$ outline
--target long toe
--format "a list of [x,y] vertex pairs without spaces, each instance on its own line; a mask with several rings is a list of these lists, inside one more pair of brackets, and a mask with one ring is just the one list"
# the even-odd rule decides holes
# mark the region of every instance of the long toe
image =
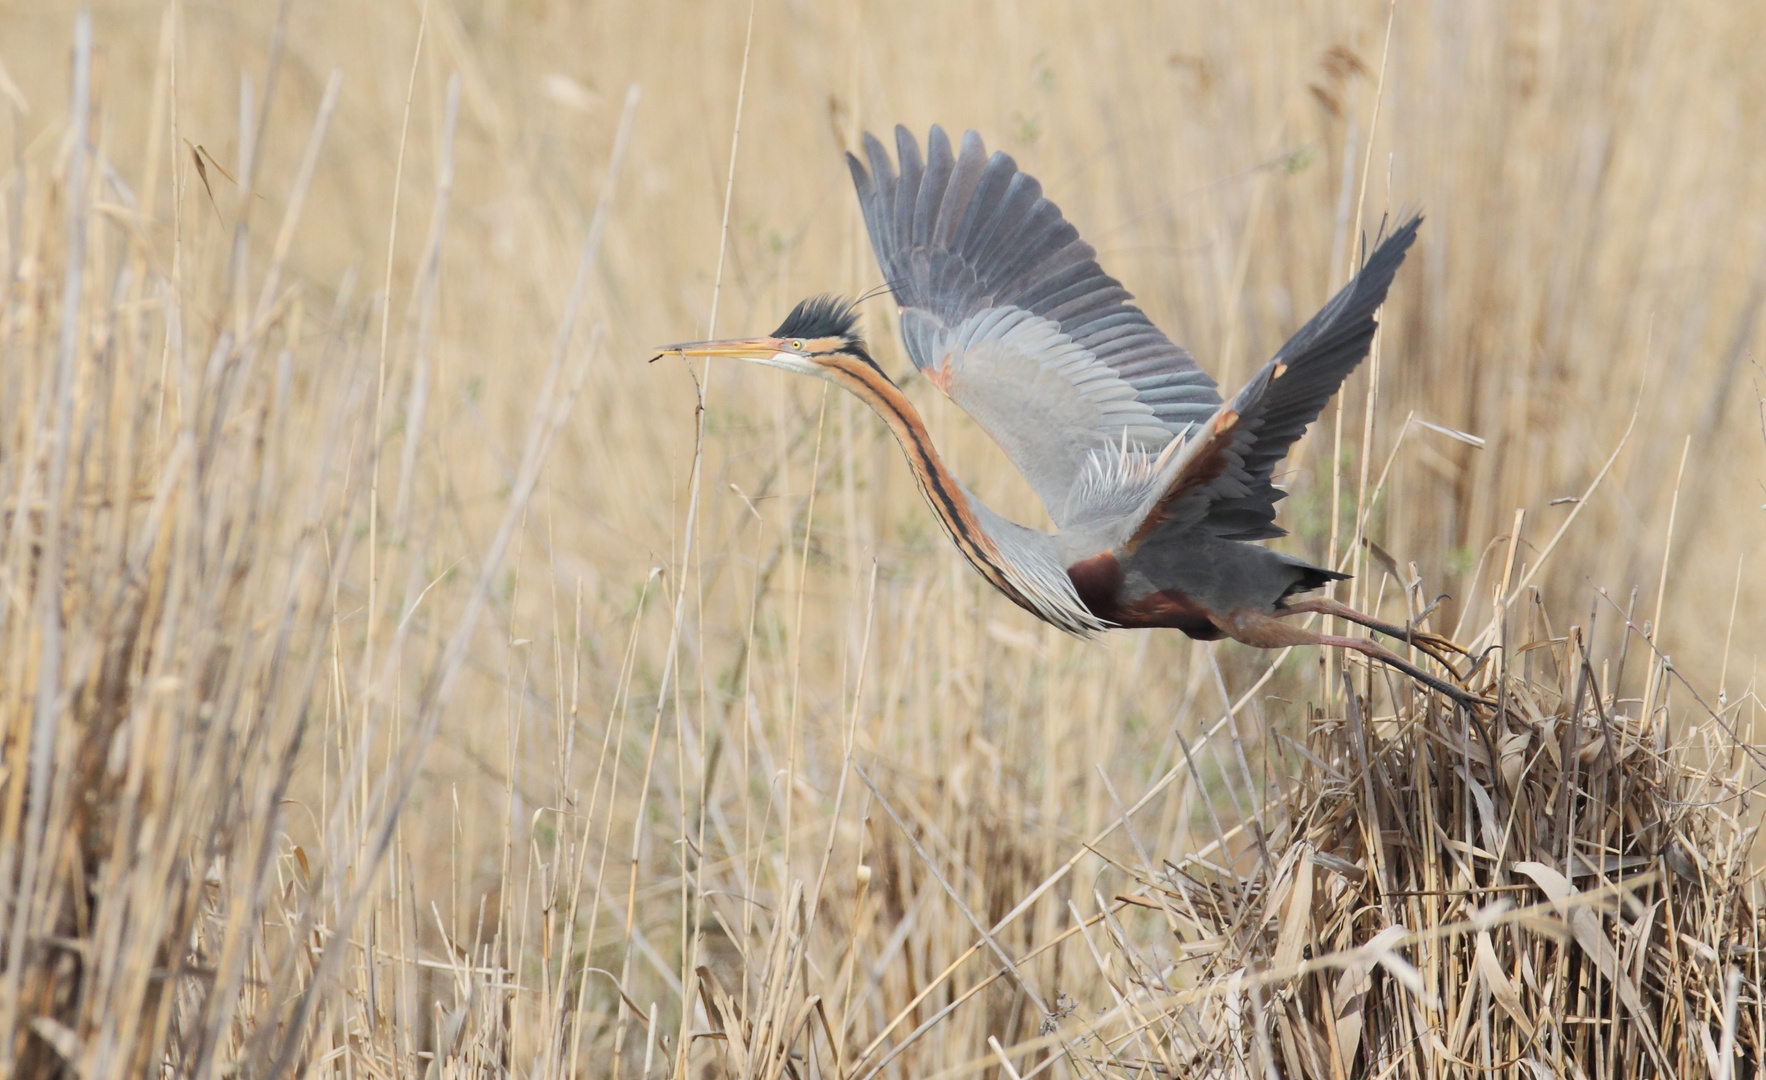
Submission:
[[1414,630],[1410,634],[1411,642],[1420,646],[1425,645],[1464,656],[1471,656],[1470,652],[1446,636],[1426,631]]

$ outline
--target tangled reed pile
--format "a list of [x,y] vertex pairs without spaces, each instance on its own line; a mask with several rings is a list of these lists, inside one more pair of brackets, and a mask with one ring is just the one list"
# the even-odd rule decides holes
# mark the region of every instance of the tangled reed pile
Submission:
[[[1090,1059],[1132,1075],[1342,1077],[1485,1075],[1592,1077],[1755,1076],[1762,1054],[1762,912],[1749,854],[1757,827],[1748,806],[1761,762],[1746,733],[1734,730],[1735,709],[1709,709],[1661,656],[1652,654],[1642,699],[1614,697],[1624,664],[1595,666],[1574,627],[1570,636],[1541,642],[1532,658],[1550,677],[1486,676],[1495,708],[1457,709],[1416,693],[1394,716],[1369,717],[1364,695],[1350,696],[1341,719],[1316,721],[1298,755],[1295,786],[1254,826],[1211,847],[1234,854],[1135,869],[1142,889],[1117,901],[1159,913],[1182,942],[1179,963],[1163,973],[1146,967],[1125,937],[1116,940],[1130,972],[1121,981],[1124,1004],[1157,1039],[1100,1042]],[[1690,701],[1691,723],[1673,723],[1667,704],[1671,688]],[[1626,620],[1627,639],[1651,649],[1646,636]]]

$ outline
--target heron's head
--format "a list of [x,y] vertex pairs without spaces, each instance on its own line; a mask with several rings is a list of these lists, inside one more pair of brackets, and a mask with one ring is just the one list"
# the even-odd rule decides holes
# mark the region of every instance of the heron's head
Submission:
[[839,372],[849,372],[855,362],[879,371],[856,328],[858,314],[852,302],[837,296],[825,295],[806,299],[796,306],[773,333],[767,336],[675,344],[663,347],[658,354],[677,353],[687,356],[717,356],[735,358],[795,372],[833,378]]

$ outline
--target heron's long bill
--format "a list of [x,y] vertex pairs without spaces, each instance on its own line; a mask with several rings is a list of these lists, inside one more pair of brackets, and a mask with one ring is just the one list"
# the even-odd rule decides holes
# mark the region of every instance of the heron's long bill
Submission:
[[769,359],[782,351],[786,351],[783,339],[772,337],[753,337],[672,344],[661,347],[653,360],[669,354],[678,353],[684,356],[710,356],[757,360]]

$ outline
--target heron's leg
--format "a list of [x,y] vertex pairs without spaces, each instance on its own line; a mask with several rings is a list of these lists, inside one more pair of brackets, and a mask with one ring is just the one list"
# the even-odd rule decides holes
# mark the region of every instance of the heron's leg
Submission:
[[1431,675],[1369,639],[1321,634],[1261,612],[1244,609],[1214,620],[1233,639],[1249,645],[1265,648],[1280,648],[1298,645],[1322,645],[1354,650],[1397,670],[1467,707],[1480,705],[1489,706],[1490,702],[1438,677]]
[[1493,706],[1493,702],[1471,693],[1463,688],[1431,675],[1369,639],[1364,639],[1333,635],[1320,635],[1319,644],[1355,650],[1381,662],[1446,695],[1461,704],[1470,707],[1476,705]]
[[1441,653],[1452,652],[1468,656],[1466,650],[1446,637],[1429,632],[1382,622],[1334,599],[1326,598],[1310,598],[1290,603],[1278,610],[1281,615],[1300,613],[1316,613],[1338,617],[1363,626],[1378,633],[1404,641],[1417,647],[1445,666],[1458,677],[1457,669]]

